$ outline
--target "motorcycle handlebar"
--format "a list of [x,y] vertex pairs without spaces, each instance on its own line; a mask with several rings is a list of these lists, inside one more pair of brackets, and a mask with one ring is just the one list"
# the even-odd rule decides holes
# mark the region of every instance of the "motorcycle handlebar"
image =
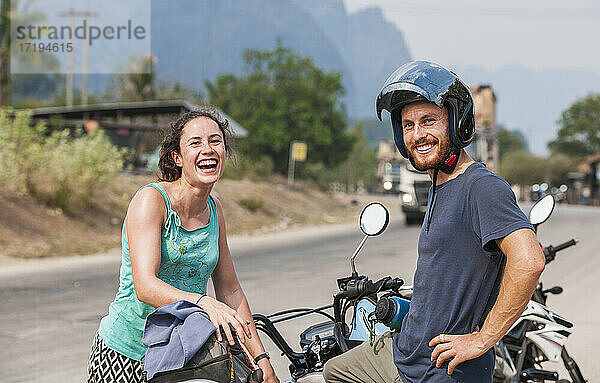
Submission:
[[557,252],[565,249],[569,247],[573,246],[577,244],[577,240],[573,239],[570,240],[556,246],[549,246],[545,247],[543,251],[546,259],[546,263],[550,263],[555,257]]
[[292,364],[299,368],[304,364],[304,355],[301,353],[294,352],[270,319],[264,315],[260,314],[253,314],[253,318],[256,328],[264,332],[282,352],[282,353],[286,355]]
[[[398,291],[404,283],[403,279],[396,277],[395,279],[388,276],[381,279],[376,282],[371,281],[367,276],[362,276],[357,279],[351,278],[345,278],[337,281],[341,290],[334,296],[333,308],[334,310],[334,318],[336,323],[342,323],[344,314],[344,303],[347,299],[352,300],[362,296],[374,294],[383,291]],[[337,331],[341,331],[343,332],[340,327]]]
[[573,246],[577,244],[577,241],[574,239],[572,239],[559,245],[553,247],[554,251],[557,252],[565,249],[569,247]]
[[353,299],[364,294],[373,294],[382,291],[398,290],[405,282],[400,278],[385,277],[375,282],[371,281],[368,277],[362,277],[361,279],[355,280],[351,280],[345,285],[340,293],[341,297]]
[[387,291],[392,290],[398,290],[404,283],[403,279],[397,277],[385,281],[383,284],[382,289]]

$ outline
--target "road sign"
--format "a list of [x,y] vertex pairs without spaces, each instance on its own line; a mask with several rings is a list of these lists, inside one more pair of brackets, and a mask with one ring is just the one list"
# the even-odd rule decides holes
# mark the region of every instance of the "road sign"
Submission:
[[307,156],[307,147],[306,143],[297,141],[292,142],[292,149],[293,157],[294,161],[305,161]]
[[292,141],[290,144],[289,160],[288,167],[288,184],[293,184],[294,180],[295,162],[298,161],[305,161],[307,156],[307,147],[306,143],[299,141]]

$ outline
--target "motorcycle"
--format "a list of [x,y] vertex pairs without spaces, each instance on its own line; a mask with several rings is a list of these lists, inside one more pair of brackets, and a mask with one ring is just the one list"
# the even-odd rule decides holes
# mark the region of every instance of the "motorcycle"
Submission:
[[[284,383],[324,383],[323,368],[328,360],[390,330],[399,330],[404,316],[408,311],[412,294],[412,286],[406,286],[401,278],[385,277],[374,282],[367,276],[357,274],[355,260],[368,238],[379,235],[384,232],[389,223],[389,212],[382,204],[375,202],[366,206],[361,213],[359,223],[364,236],[350,259],[351,275],[337,279],[338,291],[333,298],[333,303],[315,308],[298,308],[281,311],[270,315],[254,314],[253,318],[257,329],[265,333],[289,361],[290,378]],[[574,330],[574,325],[563,317],[546,306],[548,295],[561,294],[563,290],[559,285],[545,290],[541,280],[524,312],[507,333],[494,347],[496,360],[493,383],[503,383],[556,381],[564,383],[582,383],[586,382],[576,362],[568,353],[564,345],[568,337]],[[300,351],[294,351],[275,326],[279,323],[313,314],[319,315],[327,319],[305,329],[300,335]],[[551,194],[537,201],[530,211],[529,218],[536,232],[539,225],[547,220],[553,212],[555,201]],[[572,239],[557,246],[543,247],[547,265],[554,260],[558,252],[577,244],[576,240]],[[572,380],[559,379],[558,372],[543,369],[542,362],[562,362]],[[198,379],[187,381],[191,383],[216,383],[210,380]]]
[[[545,290],[541,280],[522,315],[513,325],[508,332],[495,346],[496,363],[493,383],[558,381],[564,383],[582,383],[586,382],[576,362],[568,353],[565,347],[565,343],[568,337],[574,330],[574,325],[563,317],[547,307],[546,303],[548,296],[562,293],[563,289],[559,285]],[[547,195],[536,203],[532,208],[529,215],[530,220],[536,231],[539,225],[545,222],[553,212],[555,201],[552,195]],[[547,265],[554,260],[558,252],[577,244],[576,240],[572,239],[559,245],[542,247]],[[541,363],[548,362],[558,363],[562,361],[572,380],[559,379],[558,372],[545,369]]]
[[[333,304],[312,309],[302,308],[282,311],[268,316],[255,313],[254,318],[258,329],[264,332],[290,361],[290,383],[299,382],[303,383],[324,382],[322,370],[327,360],[392,329],[399,330],[403,316],[407,313],[413,286],[403,286],[403,279],[386,277],[375,282],[356,272],[355,259],[368,238],[383,233],[389,222],[389,214],[383,205],[374,202],[364,208],[360,218],[360,227],[365,236],[351,257],[352,276],[337,279],[339,292],[334,295]],[[546,290],[540,281],[526,309],[504,337],[495,346],[496,364],[493,383],[558,381],[564,383],[582,383],[586,382],[576,362],[568,353],[564,345],[568,337],[574,330],[573,324],[546,306],[547,295],[560,294],[563,290],[559,285]],[[276,328],[275,324],[310,314],[317,314],[327,317],[327,321],[311,326],[300,334],[301,353],[293,351]],[[537,202],[530,211],[529,218],[535,230],[550,217],[555,205],[553,197],[548,195]],[[543,248],[547,265],[554,260],[558,252],[576,244],[576,240],[572,239],[562,244]],[[541,363],[562,361],[572,380],[559,379],[558,372],[544,369]],[[351,328],[346,323],[346,314],[352,307]],[[328,309],[333,309],[333,315],[327,313]]]
[[[399,330],[403,316],[408,312],[409,299],[412,294],[412,286],[404,286],[404,281],[400,278],[385,277],[375,281],[364,275],[359,275],[356,269],[355,260],[368,238],[383,234],[389,223],[389,212],[381,203],[373,202],[363,208],[359,221],[360,229],[365,234],[350,259],[352,275],[337,279],[339,291],[333,296],[333,303],[315,308],[298,308],[281,311],[269,315],[253,314],[256,329],[265,333],[289,361],[290,378],[283,383],[324,383],[323,372],[324,364],[330,359],[390,330],[384,323]],[[312,314],[326,317],[326,321],[315,324],[304,330],[300,335],[301,352],[294,351],[275,326],[279,323]],[[218,383],[208,379],[184,380],[188,383]],[[346,319],[351,308],[352,312],[349,326]]]
[[[355,260],[368,238],[379,235],[384,232],[389,223],[389,212],[382,204],[375,202],[369,204],[362,210],[359,221],[361,230],[365,235],[350,259],[352,275],[337,280],[339,291],[334,297],[332,304],[311,309],[307,308],[298,308],[281,311],[270,315],[254,314],[253,317],[257,330],[264,332],[289,361],[290,379],[284,383],[324,383],[323,368],[326,361],[374,337],[390,330],[381,320],[398,328],[403,316],[408,310],[408,300],[413,288],[403,286],[403,279],[386,277],[374,282],[368,276],[360,275],[356,272]],[[328,320],[309,327],[300,334],[301,352],[293,351],[275,325],[279,323],[312,314],[323,316]],[[218,383],[213,380],[203,378],[172,380],[173,381],[184,381],[188,383]],[[346,322],[346,314],[351,307],[353,313],[350,327]],[[382,319],[387,315],[390,319]]]
[[[384,232],[389,223],[389,212],[382,204],[375,202],[366,206],[361,213],[359,223],[364,236],[350,259],[352,274],[336,280],[339,290],[334,296],[332,304],[311,309],[307,308],[299,308],[282,311],[270,315],[254,314],[253,316],[257,329],[265,333],[289,361],[290,378],[287,383],[323,383],[323,366],[328,360],[360,344],[395,328],[399,329],[403,316],[408,312],[409,300],[412,290],[412,286],[405,286],[401,278],[385,277],[374,282],[367,276],[359,275],[356,269],[355,260],[368,238],[379,235]],[[294,351],[285,340],[277,328],[275,324],[313,314],[325,317],[326,321],[310,326],[300,334],[300,352]],[[346,317],[351,308],[352,314],[348,326]]]

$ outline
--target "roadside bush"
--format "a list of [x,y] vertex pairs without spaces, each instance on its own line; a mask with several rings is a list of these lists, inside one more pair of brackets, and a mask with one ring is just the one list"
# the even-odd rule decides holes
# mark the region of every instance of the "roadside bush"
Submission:
[[543,157],[524,151],[520,150],[506,153],[503,157],[500,163],[500,175],[510,183],[523,186],[543,182],[547,182],[553,185],[559,185],[564,183],[568,183],[568,173],[577,169],[573,159],[561,154],[555,154],[548,157]]
[[239,201],[242,206],[251,212],[255,212],[260,209],[263,205],[263,201],[260,199],[248,198],[244,198]]
[[77,137],[71,137],[68,130],[56,131],[49,135],[45,126],[41,123],[32,126],[30,113],[24,112],[16,112],[14,118],[9,118],[7,111],[0,111],[0,179],[2,183],[18,193],[28,195],[45,204],[63,209],[66,213],[75,213],[80,209],[91,208],[96,193],[107,188],[110,181],[123,167],[123,158],[125,151],[114,146],[100,129]]

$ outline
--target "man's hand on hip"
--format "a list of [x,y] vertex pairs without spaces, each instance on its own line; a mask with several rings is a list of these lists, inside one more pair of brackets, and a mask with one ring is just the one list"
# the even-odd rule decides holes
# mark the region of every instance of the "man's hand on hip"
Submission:
[[433,338],[429,343],[429,347],[435,347],[431,355],[431,362],[436,361],[436,367],[440,368],[445,361],[450,359],[448,366],[447,372],[450,376],[457,365],[465,361],[473,359],[483,355],[486,351],[490,349],[485,343],[483,338],[480,332],[476,331],[472,333],[463,335],[455,335],[441,334]]

